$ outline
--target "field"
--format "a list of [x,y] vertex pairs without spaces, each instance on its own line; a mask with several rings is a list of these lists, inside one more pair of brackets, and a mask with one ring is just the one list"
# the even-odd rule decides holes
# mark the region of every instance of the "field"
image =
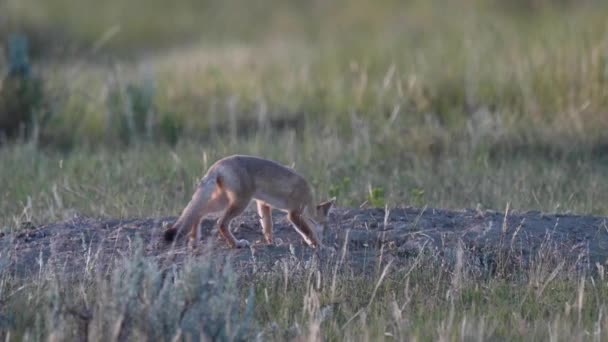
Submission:
[[[14,99],[31,114],[16,134],[2,134],[0,155],[0,338],[7,340],[199,340],[203,339],[318,340],[602,340],[607,337],[604,242],[608,207],[608,6],[600,1],[375,1],[177,1],[169,9],[163,1],[22,0],[0,2],[0,77],[0,115],[18,117]],[[338,207],[333,218],[348,217],[347,224],[334,221],[329,232],[337,254],[314,254],[289,234],[283,246],[269,247],[257,243],[252,251],[230,251],[211,233],[211,221],[206,221],[209,243],[199,252],[156,250],[161,220],[172,220],[189,200],[196,181],[213,161],[232,153],[261,155],[294,167],[310,180],[319,199],[336,196]],[[27,34],[34,93],[10,94],[10,62],[7,43],[14,32]],[[465,238],[444,243],[433,229],[449,231],[453,220],[470,212],[461,229],[473,229],[476,217],[497,217],[489,229],[496,238],[479,249]],[[384,215],[404,211],[403,230],[429,235],[432,245],[413,237],[403,250],[374,235],[363,243],[352,237],[395,224]],[[548,236],[525,240],[526,222],[509,222],[509,216],[535,222],[549,219],[538,229]],[[259,227],[252,212],[234,229],[254,240]],[[49,255],[70,256],[65,263],[47,263]],[[282,234],[288,234],[288,227],[279,214],[275,219]],[[565,221],[569,231],[555,235]],[[442,212],[451,219],[425,216]]]

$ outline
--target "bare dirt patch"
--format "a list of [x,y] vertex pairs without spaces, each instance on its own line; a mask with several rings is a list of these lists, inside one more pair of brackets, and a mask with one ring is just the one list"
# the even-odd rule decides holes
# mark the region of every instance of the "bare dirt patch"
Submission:
[[[608,257],[608,217],[547,214],[539,212],[507,213],[470,210],[453,211],[440,209],[407,207],[391,209],[387,214],[384,209],[335,209],[330,215],[330,220],[324,239],[326,244],[334,247],[339,255],[346,241],[350,265],[364,267],[376,264],[377,259],[401,261],[427,251],[449,254],[461,248],[492,268],[501,257],[508,257],[510,262],[526,262],[539,253],[551,252],[574,261],[582,267],[595,268],[596,263],[604,264]],[[166,264],[180,263],[193,252],[187,249],[184,237],[172,247],[162,240],[163,222],[174,222],[175,217],[152,218],[114,219],[75,217],[69,220],[28,228],[0,237],[1,270],[20,276],[36,275],[42,267],[52,266],[67,273],[87,271],[94,272],[105,272],[118,260],[131,253],[136,245],[142,246],[144,254]],[[233,221],[232,228],[238,238],[245,238],[251,242],[251,248],[230,250],[213,229],[215,220],[206,218],[202,224],[204,241],[195,253],[216,257],[230,256],[239,268],[257,269],[273,265],[277,260],[294,257],[306,260],[316,253],[305,245],[300,237],[291,227],[283,214],[275,211],[274,215],[276,244],[270,247],[264,243],[257,215],[253,212],[247,212]]]

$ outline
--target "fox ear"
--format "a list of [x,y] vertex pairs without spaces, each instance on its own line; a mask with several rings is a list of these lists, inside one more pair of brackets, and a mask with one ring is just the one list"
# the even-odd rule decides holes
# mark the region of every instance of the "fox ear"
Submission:
[[326,216],[328,215],[329,211],[334,204],[335,204],[336,199],[335,197],[331,199],[318,205],[317,206],[317,210],[321,215]]

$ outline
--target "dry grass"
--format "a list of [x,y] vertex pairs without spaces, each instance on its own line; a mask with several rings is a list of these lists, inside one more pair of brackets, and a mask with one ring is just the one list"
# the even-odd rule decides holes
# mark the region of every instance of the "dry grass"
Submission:
[[[40,264],[35,278],[19,279],[5,271],[0,278],[1,338],[9,340],[72,340],[77,339],[102,340],[126,340],[139,339],[172,340],[204,339],[235,340],[249,339],[274,340],[296,339],[303,340],[423,340],[514,339],[603,340],[608,322],[604,318],[606,292],[604,268],[598,265],[596,270],[587,270],[582,262],[565,259],[548,238],[544,247],[526,263],[517,262],[517,250],[512,249],[508,275],[497,272],[483,263],[483,255],[458,247],[452,250],[432,250],[424,248],[408,260],[396,262],[385,260],[369,273],[361,273],[357,265],[351,263],[347,245],[338,253],[305,261],[294,256],[278,260],[271,272],[256,272],[254,268],[233,270],[229,261],[204,255],[190,258],[178,265],[161,266],[155,258],[142,256],[140,240],[134,241],[132,250],[117,259],[116,266],[105,274],[89,272],[97,267],[94,258],[74,277],[67,279],[60,266]],[[4,246],[0,259],[5,263],[11,256],[10,247]]]

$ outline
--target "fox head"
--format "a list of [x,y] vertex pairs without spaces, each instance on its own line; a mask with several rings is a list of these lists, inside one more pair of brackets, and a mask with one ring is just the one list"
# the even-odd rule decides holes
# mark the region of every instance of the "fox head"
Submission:
[[335,197],[333,199],[323,202],[308,210],[309,217],[311,222],[310,222],[317,235],[317,236],[321,237],[323,234],[327,220],[329,212],[335,202]]

